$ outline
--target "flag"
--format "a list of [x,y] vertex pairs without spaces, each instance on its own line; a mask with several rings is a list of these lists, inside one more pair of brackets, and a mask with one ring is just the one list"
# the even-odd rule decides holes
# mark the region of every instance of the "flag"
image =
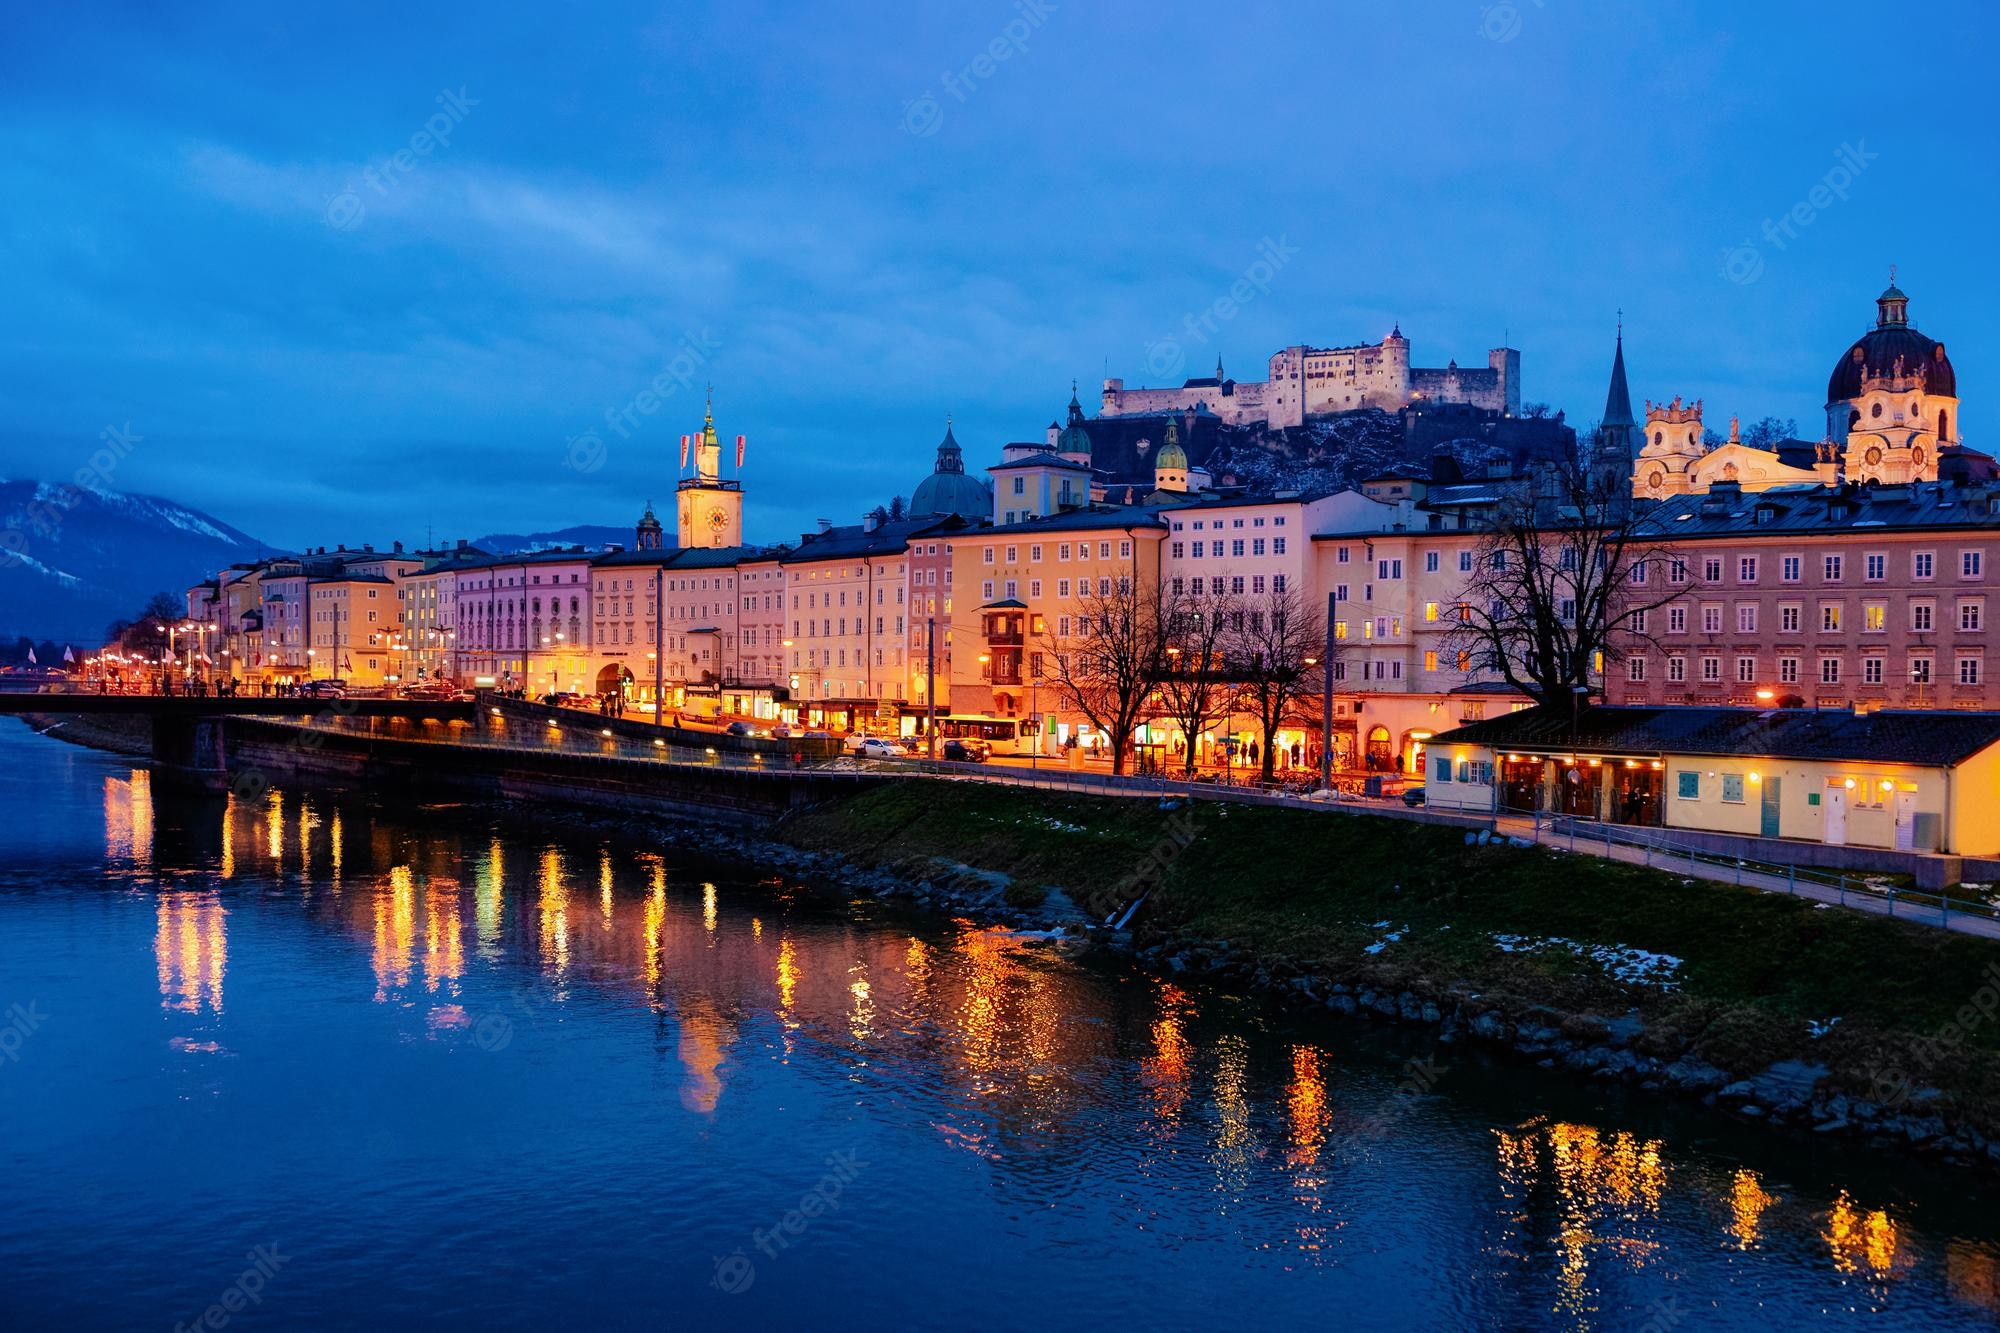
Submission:
[[746,436],[739,434],[736,438],[736,466],[739,471],[743,466],[746,442]]
[[683,434],[680,438],[680,468],[686,469],[690,439],[689,435]]
[[35,665],[39,663],[33,647],[31,645],[28,651],[28,661],[30,665]]
[[66,645],[64,651],[63,659],[66,664],[74,663],[75,659],[73,652],[70,646]]

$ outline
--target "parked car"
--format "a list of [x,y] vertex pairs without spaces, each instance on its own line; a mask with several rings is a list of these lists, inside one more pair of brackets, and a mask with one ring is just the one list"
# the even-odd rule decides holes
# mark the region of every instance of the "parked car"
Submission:
[[809,730],[799,733],[803,738],[810,739],[831,739],[831,733],[824,730],[816,730]]
[[939,757],[945,761],[978,763],[985,762],[989,754],[987,748],[975,741],[956,738],[944,740]]
[[574,707],[596,706],[596,700],[577,692],[553,692],[543,696],[541,703],[559,707]]
[[793,737],[797,734],[795,729],[783,724],[773,725],[768,735],[777,739],[788,739]]
[[310,680],[302,684],[300,690],[302,697],[341,699],[346,697],[347,686],[345,681],[332,679]]
[[1425,788],[1421,785],[1407,787],[1402,794],[1402,800],[1405,805],[1412,808],[1420,807],[1425,805]]
[[886,759],[903,757],[904,753],[899,746],[886,739],[873,737],[863,738],[853,752],[857,757],[873,759]]
[[750,737],[755,734],[754,729],[747,723],[740,721],[732,721],[724,729],[723,734],[735,737]]

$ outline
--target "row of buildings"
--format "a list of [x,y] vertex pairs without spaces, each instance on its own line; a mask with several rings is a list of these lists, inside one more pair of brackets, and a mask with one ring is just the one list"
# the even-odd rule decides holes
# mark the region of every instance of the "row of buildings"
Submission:
[[[1204,590],[1248,606],[1285,591],[1332,610],[1338,761],[1417,772],[1432,735],[1526,703],[1480,667],[1458,633],[1469,582],[1495,512],[1534,484],[1532,469],[1496,456],[1483,471],[1408,463],[1338,492],[1250,490],[1191,465],[1182,435],[1203,418],[1189,405],[1149,414],[1118,409],[1119,475],[1104,467],[1076,395],[1041,439],[1005,445],[983,481],[969,472],[950,427],[903,516],[827,525],[780,546],[745,545],[741,437],[734,476],[726,476],[712,412],[692,441],[692,466],[678,479],[673,533],[647,508],[628,548],[534,552],[318,550],[224,570],[188,595],[210,661],[242,679],[288,681],[335,674],[363,686],[436,678],[540,693],[621,694],[632,707],[907,734],[929,710],[1016,722],[1044,748],[1097,738],[1052,683],[1047,654],[1079,637],[1085,599],[1119,585]],[[1942,346],[1908,325],[1906,297],[1893,286],[1879,298],[1875,324],[1842,353],[1829,380],[1824,437],[1759,447],[1710,435],[1696,404],[1676,399],[1633,413],[1620,337],[1595,451],[1630,473],[1632,497],[1661,541],[1686,554],[1660,571],[1686,587],[1600,664],[1599,698],[1617,703],[1982,708],[2000,703],[1987,644],[1992,558],[2000,558],[2000,494],[1991,460],[1961,444],[1954,373]],[[1310,756],[1321,733],[1316,705],[1277,741]],[[1140,741],[1177,748],[1189,740],[1152,721]],[[1212,745],[1248,730],[1227,719],[1193,742]]]

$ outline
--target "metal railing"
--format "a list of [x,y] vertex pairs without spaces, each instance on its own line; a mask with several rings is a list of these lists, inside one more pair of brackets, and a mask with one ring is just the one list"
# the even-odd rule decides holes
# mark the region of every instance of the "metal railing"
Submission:
[[[1533,816],[1534,841],[1628,861],[1669,872],[1684,869],[1690,876],[1723,880],[1744,886],[1879,911],[1884,914],[1951,928],[1954,916],[2000,923],[2000,907],[1986,900],[1899,884],[1887,874],[1837,870],[1743,857],[1674,838],[1670,831],[1656,827],[1623,825],[1538,812]],[[1619,857],[1614,848],[1639,853]]]

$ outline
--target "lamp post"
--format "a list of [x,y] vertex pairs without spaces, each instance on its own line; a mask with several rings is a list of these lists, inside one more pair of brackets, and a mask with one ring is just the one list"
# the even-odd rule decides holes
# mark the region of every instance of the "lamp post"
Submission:
[[936,732],[936,701],[935,697],[936,669],[935,636],[936,619],[932,616],[927,618],[926,713],[926,732],[928,759],[934,763],[937,757]]
[[1329,591],[1324,626],[1324,648],[1320,663],[1322,674],[1322,723],[1321,790],[1331,789],[1333,710],[1333,666],[1335,647],[1335,632],[1336,594]]

